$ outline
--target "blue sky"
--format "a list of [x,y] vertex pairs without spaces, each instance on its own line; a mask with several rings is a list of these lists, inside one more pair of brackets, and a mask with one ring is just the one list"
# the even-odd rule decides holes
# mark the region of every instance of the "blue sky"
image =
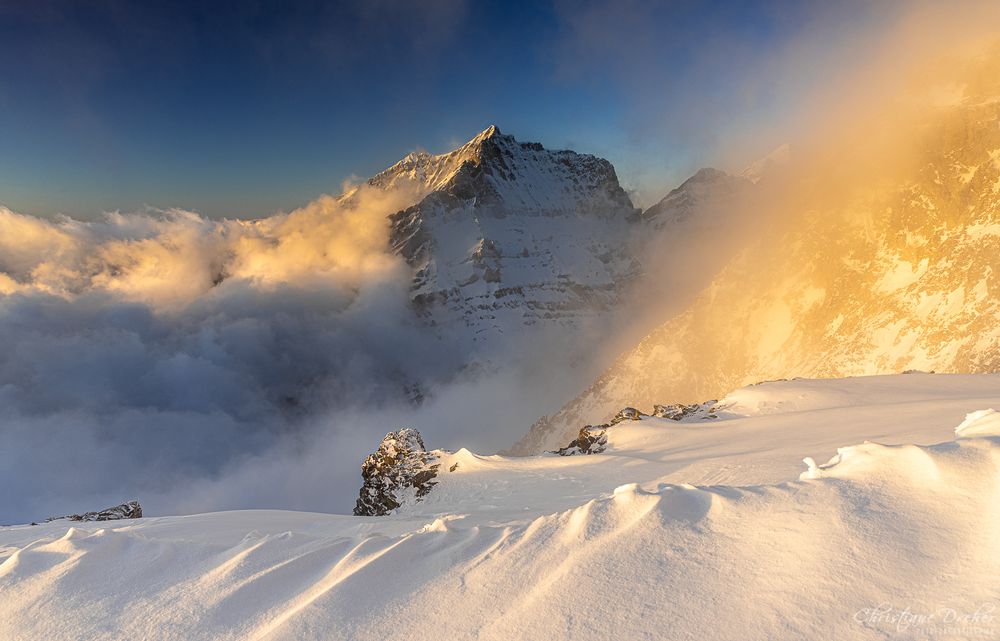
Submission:
[[[869,2],[834,11],[821,2],[766,1],[692,2],[496,2],[371,0],[357,3],[271,2],[196,3],[66,2],[40,0],[26,3],[0,3],[0,203],[25,213],[89,218],[107,210],[133,211],[144,206],[188,208],[212,216],[259,216],[297,206],[322,193],[337,192],[346,178],[373,174],[415,148],[444,152],[493,122],[519,138],[609,157],[640,202],[653,199],[702,164],[721,163],[746,131],[770,132],[794,106],[794,97],[816,74],[791,75],[777,63],[797,41],[828,38],[831,53],[839,36],[879,19]],[[745,154],[768,151],[763,143],[746,145]]]

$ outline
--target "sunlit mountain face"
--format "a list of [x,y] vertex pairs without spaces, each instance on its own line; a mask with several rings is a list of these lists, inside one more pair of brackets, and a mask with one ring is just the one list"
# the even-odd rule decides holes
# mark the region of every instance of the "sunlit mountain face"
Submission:
[[769,230],[725,267],[689,309],[664,323],[618,359],[594,385],[552,417],[543,418],[518,446],[523,452],[560,443],[583,424],[604,421],[626,404],[650,410],[657,403],[705,401],[737,386],[770,379],[798,377],[833,377],[900,372],[913,369],[943,372],[991,372],[1000,367],[1000,280],[1000,52],[995,47],[948,69],[945,84],[939,76],[915,89],[905,115],[875,116],[870,124],[886,136],[879,140],[850,138],[811,157],[808,152],[769,169],[755,187],[757,191],[737,204]]

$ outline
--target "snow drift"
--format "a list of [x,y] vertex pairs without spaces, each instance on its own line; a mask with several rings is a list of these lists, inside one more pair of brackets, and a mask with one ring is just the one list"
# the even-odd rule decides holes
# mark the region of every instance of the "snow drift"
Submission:
[[[1000,401],[997,376],[907,376],[766,384],[740,392],[744,405],[708,424],[647,417],[610,426],[608,450],[595,456],[483,457],[462,450],[442,460],[439,485],[422,501],[406,505],[393,516],[368,518],[271,511],[248,511],[143,519],[121,526],[100,524],[23,526],[1,529],[0,637],[22,639],[405,639],[808,638],[877,639],[898,637],[993,638],[999,633],[996,542],[1000,534],[1000,424],[992,412],[971,413]],[[863,433],[885,441],[842,448],[828,465],[812,465],[796,480],[795,455],[831,453],[833,439],[857,438]],[[951,439],[947,434],[964,414],[971,414]]]

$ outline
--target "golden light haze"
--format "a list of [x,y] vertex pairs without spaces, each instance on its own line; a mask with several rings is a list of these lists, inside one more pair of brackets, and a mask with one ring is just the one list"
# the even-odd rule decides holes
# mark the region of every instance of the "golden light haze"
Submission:
[[415,201],[414,187],[405,185],[386,191],[361,186],[351,189],[349,197],[321,196],[300,209],[254,221],[227,220],[213,221],[191,212],[179,210],[142,214],[107,213],[99,222],[82,222],[62,217],[53,221],[22,215],[0,207],[0,294],[42,292],[63,297],[102,293],[146,304],[161,310],[177,309],[217,290],[224,291],[235,284],[257,288],[271,288],[283,284],[305,287],[318,286],[350,297],[363,283],[390,281],[406,276],[405,263],[388,251],[388,215]]
[[[1000,51],[995,30],[1000,21],[1000,5],[968,4],[969,11],[925,3],[899,18],[858,66],[842,70],[835,78],[817,79],[817,91],[803,98],[803,110],[789,123],[791,160],[769,172],[754,189],[727,205],[730,223],[722,220],[714,232],[720,246],[736,254],[690,304],[679,310],[675,300],[666,299],[660,325],[623,353],[595,383],[554,416],[543,418],[515,450],[524,453],[558,446],[583,425],[605,421],[625,405],[651,411],[653,404],[703,402],[746,384],[775,378],[852,376],[918,369],[945,372],[996,371],[1000,366],[995,350],[1000,344],[1000,220]],[[712,254],[716,243],[711,237],[696,250]]]

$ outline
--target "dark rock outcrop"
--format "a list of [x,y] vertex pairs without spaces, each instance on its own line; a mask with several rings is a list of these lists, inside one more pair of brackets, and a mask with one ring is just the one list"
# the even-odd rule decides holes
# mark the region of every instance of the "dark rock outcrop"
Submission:
[[607,434],[608,424],[596,425],[598,426],[587,425],[581,429],[577,438],[572,441],[566,446],[555,451],[555,453],[564,456],[570,456],[580,454],[597,454],[603,452],[607,446]]
[[610,424],[613,425],[623,421],[636,421],[641,420],[641,418],[648,415],[632,407],[626,407],[621,410],[611,419]]
[[64,519],[72,521],[104,521],[141,518],[143,515],[140,503],[136,500],[132,500],[113,507],[106,508],[99,511],[55,517],[51,517],[45,520],[48,521],[59,520]]
[[560,455],[567,456],[579,454],[597,454],[606,450],[608,441],[607,430],[612,427],[624,421],[639,421],[646,417],[666,418],[677,421],[685,419],[717,419],[719,408],[715,399],[704,403],[688,405],[681,404],[655,405],[652,416],[632,407],[627,407],[622,409],[607,423],[596,425],[586,425],[580,431],[577,437],[566,446],[552,452]]
[[420,435],[415,429],[405,428],[386,435],[375,452],[367,457],[362,466],[363,484],[353,513],[358,516],[383,516],[400,507],[405,497],[409,495],[419,500],[427,494],[436,483],[435,479],[440,463],[434,463],[439,457],[437,453],[427,451]]
[[677,421],[687,418],[713,419],[718,418],[716,400],[712,400],[704,403],[687,405],[682,404],[654,405],[653,416],[660,418],[666,418]]

